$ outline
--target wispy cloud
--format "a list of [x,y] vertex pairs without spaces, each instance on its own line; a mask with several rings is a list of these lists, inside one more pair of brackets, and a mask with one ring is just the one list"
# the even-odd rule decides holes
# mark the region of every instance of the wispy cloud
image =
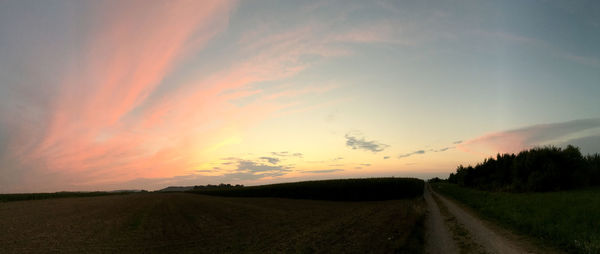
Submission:
[[408,157],[414,155],[424,154],[427,152],[423,150],[419,150],[409,153],[398,155],[397,158],[403,158]]
[[335,172],[344,171],[343,169],[328,169],[324,170],[307,170],[301,172],[303,173],[331,173]]
[[268,165],[248,160],[239,160],[238,163],[236,170],[240,172],[248,172],[252,173],[257,172],[271,171],[278,172],[280,173],[289,171],[289,168],[284,166],[279,165],[277,166]]
[[295,157],[302,158],[303,156],[303,154],[298,152],[292,153],[288,151],[282,151],[280,152],[271,152],[272,155],[280,157]]
[[285,165],[277,158],[263,156],[256,158],[242,158],[230,157],[220,159],[225,162],[218,163],[223,167],[213,167],[212,170],[204,170],[202,171],[196,170],[196,173],[207,173],[211,177],[217,177],[225,181],[241,181],[258,180],[266,178],[283,176],[290,173],[294,169],[293,165]]
[[356,169],[363,169],[364,167],[368,167],[372,165],[369,163],[363,163],[361,164],[357,164],[359,165],[353,168]]
[[268,157],[264,156],[266,157],[260,157],[261,160],[265,160],[272,164],[277,164],[280,160],[280,159],[272,157]]
[[447,151],[451,149],[455,149],[457,147],[453,146],[448,146],[450,147],[445,147],[438,149],[431,149],[428,151],[435,152],[443,152]]
[[[39,88],[52,87],[52,95],[45,98],[44,103],[28,103],[24,121],[13,118],[9,132],[15,137],[9,143],[0,145],[10,147],[10,154],[6,154],[16,165],[9,170],[19,170],[32,177],[18,185],[68,186],[81,183],[100,184],[112,181],[123,181],[143,175],[147,177],[163,176],[174,173],[167,170],[187,168],[190,161],[182,158],[186,147],[166,141],[172,138],[169,128],[155,126],[145,129],[131,116],[149,97],[187,56],[202,50],[213,38],[227,27],[230,12],[234,7],[234,3],[223,1],[179,2],[164,9],[163,2],[145,2],[142,7],[135,1],[123,2],[94,2],[89,5],[81,3],[82,19],[79,29],[84,29],[72,43],[76,45],[67,44],[69,54],[61,64],[40,65],[38,59],[29,59],[27,66],[23,66],[23,71],[39,73],[39,80],[28,80]],[[54,73],[38,72],[53,65]],[[6,121],[5,115],[1,114],[2,122]],[[5,186],[3,176],[0,185]],[[171,140],[180,141],[182,137]],[[8,105],[11,109],[17,105]],[[64,34],[60,36],[76,36]]]
[[355,150],[358,149],[363,150],[370,151],[374,153],[380,152],[386,149],[389,145],[384,144],[377,141],[371,140],[367,140],[363,137],[357,137],[350,134],[346,134],[345,136],[346,140],[346,146],[347,146]]
[[[356,37],[341,37],[331,31],[326,33],[328,22],[300,22],[274,30],[269,28],[279,23],[262,23],[256,29],[243,31],[231,37],[231,42],[222,43],[222,49],[230,51],[231,59],[225,57],[207,67],[197,63],[199,53],[212,45],[228,28],[232,11],[237,7],[234,1],[171,2],[124,2],[91,3],[94,8],[82,8],[88,19],[81,21],[86,36],[67,49],[69,63],[63,66],[52,63],[53,70],[49,75],[40,77],[44,85],[16,86],[1,91],[18,92],[17,98],[0,102],[1,133],[10,133],[9,138],[2,134],[0,149],[3,165],[11,165],[10,169],[0,168],[2,175],[16,174],[39,176],[30,178],[31,186],[38,186],[42,175],[57,176],[51,181],[56,185],[66,185],[65,181],[77,180],[77,184],[101,185],[116,181],[126,181],[142,176],[148,178],[168,177],[185,174],[202,162],[196,151],[215,151],[229,144],[242,142],[241,139],[228,139],[238,126],[249,126],[294,105],[302,108],[307,106],[294,100],[299,97],[326,93],[337,88],[336,84],[276,88],[255,86],[256,84],[289,78],[311,67],[323,59],[348,55],[351,51],[338,43],[346,41],[357,41]],[[275,157],[304,157],[301,153],[275,152],[268,163],[277,164]],[[48,66],[32,64],[30,72],[42,75]],[[259,98],[243,105],[238,105],[232,102],[252,96]],[[8,177],[0,179],[0,186],[9,186]],[[28,62],[34,64],[45,57],[37,56]],[[228,161],[222,165],[230,165],[235,162]]]
[[433,149],[421,150],[417,150],[413,152],[409,153],[401,154],[396,157],[399,158],[399,159],[409,157],[414,155],[418,155],[425,154],[429,152],[437,153],[444,152],[448,151],[449,150],[457,148],[454,146],[448,146],[446,147],[445,147],[437,149],[431,148]]
[[568,143],[572,141],[579,141],[594,137],[600,134],[600,118],[584,119],[555,123],[534,125],[510,130],[495,132],[468,140],[457,146],[460,150],[484,154],[503,153],[513,153],[522,150],[538,146]]

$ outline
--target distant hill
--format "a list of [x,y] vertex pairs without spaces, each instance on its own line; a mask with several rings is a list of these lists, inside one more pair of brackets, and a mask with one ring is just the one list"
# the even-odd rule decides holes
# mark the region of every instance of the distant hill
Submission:
[[146,190],[115,190],[111,191],[107,191],[110,193],[132,193],[143,192]]
[[193,186],[170,186],[163,189],[158,190],[155,192],[183,192],[192,190],[195,187]]

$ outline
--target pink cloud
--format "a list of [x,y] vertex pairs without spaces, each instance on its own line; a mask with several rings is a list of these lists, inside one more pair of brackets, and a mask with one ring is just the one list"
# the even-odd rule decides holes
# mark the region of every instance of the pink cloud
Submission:
[[[11,157],[27,175],[27,184],[31,186],[41,185],[62,188],[89,186],[106,186],[139,178],[165,179],[189,174],[204,158],[199,157],[198,151],[220,141],[213,137],[228,135],[222,130],[245,128],[269,117],[315,109],[339,100],[310,105],[298,99],[301,95],[325,93],[335,89],[337,85],[290,86],[267,90],[253,85],[267,81],[284,81],[311,67],[322,59],[350,54],[350,49],[339,46],[339,42],[370,42],[374,40],[326,32],[326,27],[313,23],[278,32],[261,27],[241,36],[240,41],[231,48],[232,61],[215,65],[216,71],[192,73],[168,84],[167,79],[192,56],[206,48],[214,37],[227,29],[230,14],[235,4],[225,1],[153,2],[93,2],[82,44],[76,49],[76,64],[64,66],[53,96],[37,115],[26,114],[30,119],[14,114],[20,120],[11,122],[11,129],[19,130],[11,139]],[[241,107],[232,102],[250,96],[257,98]],[[156,91],[165,86],[171,87],[168,92]]]
[[524,149],[527,149],[533,147],[527,141],[534,130],[526,130],[524,131],[510,131],[490,133],[485,135],[468,140],[458,145],[457,148],[466,152],[472,152],[484,155],[499,153],[514,153]]
[[154,168],[165,163],[155,166],[137,164],[136,160],[145,160],[149,157],[148,164],[163,160],[165,156],[156,156],[165,150],[149,149],[145,146],[155,148],[170,144],[160,144],[162,139],[151,139],[147,135],[158,135],[138,128],[137,124],[125,121],[126,116],[147,99],[149,95],[186,56],[202,48],[215,34],[224,29],[233,3],[226,1],[188,1],[182,2],[144,1],[105,1],[92,3],[89,7],[89,15],[83,24],[87,26],[83,33],[86,37],[75,54],[78,59],[78,66],[66,65],[57,85],[56,94],[35,120],[38,124],[27,127],[25,121],[9,121],[15,124],[13,130],[19,130],[11,142],[11,156],[24,164],[30,164],[31,168],[44,168],[44,172],[69,173],[89,178],[102,173],[118,175],[120,171],[140,166]]
[[582,119],[571,121],[556,123],[534,125],[510,130],[495,132],[487,134],[468,140],[456,146],[460,150],[485,155],[491,155],[497,153],[514,153],[537,146],[550,145],[559,145],[572,140],[593,136],[600,131],[600,119]]

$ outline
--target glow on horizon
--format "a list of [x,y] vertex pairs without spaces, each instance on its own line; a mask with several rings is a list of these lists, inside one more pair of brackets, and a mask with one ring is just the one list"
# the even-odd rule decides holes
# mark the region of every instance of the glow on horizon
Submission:
[[[545,5],[508,1],[500,3],[465,3],[449,6],[445,3],[351,2],[321,1],[311,3],[254,1],[54,1],[0,2],[0,193],[73,190],[158,189],[170,185],[191,185],[225,183],[256,184],[314,179],[381,176],[444,177],[458,165],[472,163],[499,152],[512,152],[539,145],[578,144],[585,153],[600,152],[600,90],[600,43],[598,3],[590,2],[578,7],[552,1]],[[557,26],[552,31],[538,27]],[[554,23],[562,18],[569,22]]]

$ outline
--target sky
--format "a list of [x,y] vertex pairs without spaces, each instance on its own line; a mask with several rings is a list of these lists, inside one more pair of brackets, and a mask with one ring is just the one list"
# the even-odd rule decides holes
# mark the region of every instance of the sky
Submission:
[[600,1],[449,1],[224,1],[176,1],[0,0],[0,193],[141,189],[154,190],[166,187],[226,183],[251,185],[319,179],[391,176],[429,178],[435,176],[445,177],[460,164],[472,164],[499,153],[511,153],[538,146],[575,144],[585,154],[600,151]]

